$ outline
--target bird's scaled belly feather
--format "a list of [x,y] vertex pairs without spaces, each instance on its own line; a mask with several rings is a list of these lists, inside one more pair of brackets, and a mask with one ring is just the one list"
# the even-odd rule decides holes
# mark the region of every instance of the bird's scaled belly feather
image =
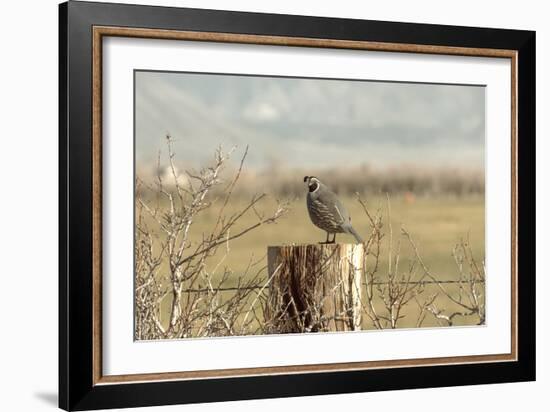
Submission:
[[321,229],[330,233],[343,233],[344,231],[342,226],[342,222],[334,216],[326,205],[318,201],[308,199],[308,209],[310,217],[312,221],[315,225]]

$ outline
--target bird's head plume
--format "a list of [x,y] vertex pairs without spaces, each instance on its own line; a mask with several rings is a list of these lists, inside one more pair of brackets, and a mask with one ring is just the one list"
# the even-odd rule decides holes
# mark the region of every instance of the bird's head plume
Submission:
[[319,188],[320,186],[320,182],[318,178],[314,176],[305,176],[304,178],[304,182],[308,185],[308,189],[310,193],[316,192]]

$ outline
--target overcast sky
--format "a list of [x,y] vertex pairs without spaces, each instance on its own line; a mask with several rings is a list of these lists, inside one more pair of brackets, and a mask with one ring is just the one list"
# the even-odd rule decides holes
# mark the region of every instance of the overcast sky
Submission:
[[136,158],[138,165],[151,163],[164,144],[164,135],[169,132],[177,141],[175,147],[178,160],[184,167],[197,166],[212,158],[213,150],[220,144],[227,148],[249,146],[248,167],[261,168],[273,161],[281,162],[289,167],[333,167],[365,164],[383,167],[405,163],[432,166],[448,165],[476,169],[483,169],[485,129],[485,87],[315,79],[305,79],[136,71]]

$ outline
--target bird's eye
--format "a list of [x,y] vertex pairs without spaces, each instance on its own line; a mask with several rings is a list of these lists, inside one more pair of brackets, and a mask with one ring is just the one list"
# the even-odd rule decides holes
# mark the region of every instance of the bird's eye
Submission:
[[313,183],[309,185],[309,192],[313,192],[318,189],[318,184],[317,182],[313,182]]

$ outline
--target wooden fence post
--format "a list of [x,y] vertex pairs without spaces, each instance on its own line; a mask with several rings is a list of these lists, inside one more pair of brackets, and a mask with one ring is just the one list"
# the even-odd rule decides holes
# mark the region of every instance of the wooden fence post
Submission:
[[274,333],[289,333],[327,331],[348,331],[361,329],[361,281],[364,258],[364,248],[362,244],[312,244],[308,245],[268,246],[268,274],[271,279],[265,320],[271,325]]

